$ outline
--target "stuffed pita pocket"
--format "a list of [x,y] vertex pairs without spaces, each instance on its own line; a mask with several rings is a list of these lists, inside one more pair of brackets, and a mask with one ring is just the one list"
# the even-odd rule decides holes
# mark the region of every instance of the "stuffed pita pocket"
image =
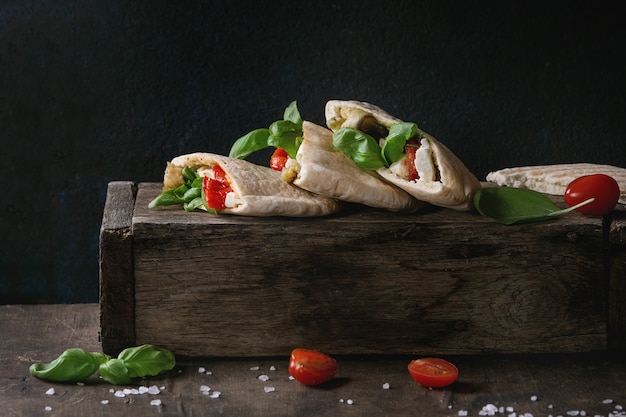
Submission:
[[363,204],[372,207],[385,209],[391,211],[412,212],[424,205],[404,191],[385,181],[375,172],[362,169],[332,145],[332,132],[326,128],[307,121],[303,121],[297,109],[296,103],[292,102],[284,111],[284,119],[272,123],[269,128],[256,129],[236,140],[228,156],[235,158],[246,158],[252,153],[270,147],[276,148],[270,159],[270,166],[275,170],[281,172],[284,180],[310,192],[346,202]]
[[[481,188],[480,183],[457,156],[444,145],[430,135],[418,129],[416,124],[402,121],[376,106],[371,104],[357,101],[330,100],[326,105],[325,113],[327,124],[334,132],[333,141],[335,145],[359,164],[376,170],[382,178],[404,190],[418,199],[436,205],[462,211],[469,210],[473,207],[472,198],[474,193]],[[379,144],[378,150],[374,144]]]
[[150,208],[163,205],[184,204],[186,210],[200,209],[212,212],[250,216],[273,216],[304,217],[328,215],[339,210],[340,206],[335,200],[314,194],[289,184],[282,180],[279,173],[267,167],[260,166],[247,161],[210,153],[193,153],[179,156],[167,163],[163,183],[163,193],[150,203]]
[[402,190],[382,180],[376,172],[362,169],[345,155],[333,146],[331,130],[308,121],[304,121],[302,126],[303,130],[303,140],[299,147],[295,159],[289,159],[282,171],[282,178],[299,187],[314,193],[344,201],[392,211],[412,212],[420,208],[424,204]]

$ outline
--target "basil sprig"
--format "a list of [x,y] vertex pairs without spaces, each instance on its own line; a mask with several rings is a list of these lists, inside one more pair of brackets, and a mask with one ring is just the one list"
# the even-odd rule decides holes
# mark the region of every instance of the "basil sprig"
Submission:
[[389,130],[389,133],[381,147],[375,138],[355,128],[342,128],[333,133],[333,145],[339,150],[353,160],[357,165],[366,170],[375,170],[384,167],[388,167],[393,163],[399,161],[405,154],[404,149],[407,141],[416,136],[418,132],[417,125],[411,122],[403,122],[392,126]]
[[88,352],[79,348],[68,349],[50,363],[35,363],[30,366],[29,370],[32,375],[42,379],[58,382],[78,382],[86,379],[98,371],[103,379],[115,385],[129,384],[133,378],[149,376],[154,376],[164,371],[171,370],[176,364],[175,357],[171,351],[152,345],[146,344],[140,346],[124,349],[116,359],[100,352]]
[[474,206],[481,215],[491,218],[497,222],[506,225],[521,223],[537,222],[550,220],[556,217],[570,212],[586,204],[590,203],[595,200],[592,198],[571,207],[564,209],[560,209],[555,205],[553,201],[543,194],[530,189],[509,187],[490,187],[483,188],[475,193],[473,199]]
[[296,101],[292,101],[285,110],[283,116],[283,120],[276,121],[267,128],[262,128],[254,130],[236,140],[232,146],[229,153],[229,157],[241,159],[245,159],[251,154],[269,147],[280,147],[284,149],[290,157],[295,158],[298,149],[303,139],[302,125],[303,121],[299,112]]
[[153,208],[159,206],[164,206],[182,204],[187,211],[192,211],[201,206],[205,207],[208,211],[212,211],[206,205],[202,185],[203,178],[199,176],[195,170],[189,167],[184,167],[182,172],[184,183],[175,189],[164,191],[149,203],[148,207]]

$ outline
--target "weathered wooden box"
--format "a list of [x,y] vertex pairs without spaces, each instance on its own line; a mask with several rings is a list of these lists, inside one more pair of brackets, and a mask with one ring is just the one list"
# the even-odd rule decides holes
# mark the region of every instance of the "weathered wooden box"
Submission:
[[201,212],[187,213],[179,207],[147,209],[148,202],[160,192],[161,185],[153,183],[110,182],[100,235],[101,339],[104,351],[113,354],[128,346],[150,343],[165,347],[182,356],[265,356],[286,355],[295,347],[314,348],[334,354],[434,354],[574,352],[621,348],[625,347],[626,229],[623,210],[604,220],[574,213],[550,222],[505,227],[475,214],[437,208],[410,216],[360,208],[329,218],[298,219],[216,216]]

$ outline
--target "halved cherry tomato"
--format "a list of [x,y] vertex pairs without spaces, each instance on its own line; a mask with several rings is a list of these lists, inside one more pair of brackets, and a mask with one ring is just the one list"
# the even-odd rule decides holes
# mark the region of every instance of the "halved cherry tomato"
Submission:
[[207,206],[215,210],[222,210],[226,208],[225,202],[227,194],[232,191],[232,189],[226,180],[225,173],[221,167],[215,165],[212,170],[214,178],[210,178],[206,176],[203,179],[202,185],[205,196],[205,199]]
[[445,387],[455,382],[458,376],[458,369],[451,363],[443,359],[435,358],[423,358],[411,361],[408,365],[408,370],[415,381],[424,386],[434,388]]
[[306,385],[316,385],[321,384],[330,380],[337,374],[338,366],[336,360],[325,354],[317,351],[305,349],[294,349],[291,354],[289,365],[289,373],[298,381]]
[[284,168],[288,159],[288,154],[282,147],[277,147],[276,149],[270,158],[270,167],[277,171],[282,171]]
[[614,178],[604,174],[594,174],[582,176],[574,180],[568,185],[564,194],[564,201],[570,207],[592,198],[596,199],[592,202],[575,209],[583,214],[599,216],[605,215],[612,211],[619,200],[620,194],[620,189],[618,184]]

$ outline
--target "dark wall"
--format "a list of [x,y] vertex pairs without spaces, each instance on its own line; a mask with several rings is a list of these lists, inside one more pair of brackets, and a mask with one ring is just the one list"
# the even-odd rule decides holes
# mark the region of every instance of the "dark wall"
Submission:
[[296,99],[303,117],[322,124],[324,104],[329,99],[359,99],[379,105],[402,119],[413,121],[449,146],[481,180],[490,170],[513,165],[587,161],[626,166],[624,132],[626,80],[625,30],[619,1],[369,1],[271,2],[134,0],[130,1],[5,0],[0,3],[0,177],[3,181],[0,203],[0,302],[47,303],[98,302],[98,237],[107,183],[114,180],[160,181],[166,160],[183,153],[200,150],[226,154],[235,138],[280,118],[285,105]]

